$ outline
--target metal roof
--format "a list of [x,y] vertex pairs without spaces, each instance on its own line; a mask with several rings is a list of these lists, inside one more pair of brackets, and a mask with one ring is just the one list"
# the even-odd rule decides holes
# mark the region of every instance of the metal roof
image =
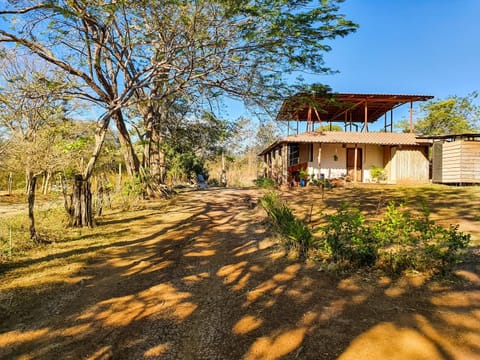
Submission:
[[326,131],[322,132],[315,131],[294,135],[288,136],[276,141],[258,155],[263,155],[279,145],[285,143],[317,143],[340,144],[361,144],[384,145],[399,146],[397,145],[412,146],[423,146],[432,144],[432,140],[423,138],[418,138],[415,134],[411,133],[374,132],[344,132]]
[[311,93],[299,93],[284,100],[276,119],[279,121],[288,121],[292,120],[297,121],[326,122],[365,122],[366,118],[369,123],[374,122],[388,112],[401,105],[418,101],[425,101],[433,98],[433,96],[427,95],[373,94],[358,94],[336,93],[327,94]]
[[456,140],[458,139],[463,140],[476,141],[480,141],[480,133],[463,133],[459,134],[438,135],[425,135],[419,136],[419,138],[426,139],[431,139],[450,140]]

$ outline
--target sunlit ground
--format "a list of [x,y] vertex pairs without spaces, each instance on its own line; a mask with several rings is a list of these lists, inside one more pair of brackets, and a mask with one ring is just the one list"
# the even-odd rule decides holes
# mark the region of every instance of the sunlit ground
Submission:
[[[150,204],[147,208],[128,213],[114,211],[101,218],[101,226],[73,234],[70,242],[58,242],[32,251],[15,259],[15,263],[1,265],[0,298],[0,358],[46,359],[55,358],[118,359],[333,359],[480,359],[480,283],[478,258],[459,268],[455,276],[440,280],[417,273],[395,279],[377,272],[362,271],[343,275],[325,271],[315,262],[300,263],[286,256],[267,230],[263,209],[250,209],[244,198],[260,196],[255,191],[227,189],[183,194],[168,204]],[[442,199],[424,189],[419,192],[437,208],[431,215],[445,221],[461,219],[463,226],[478,223],[474,214],[479,212],[478,192],[469,193],[455,192]],[[322,199],[298,192],[286,194],[299,213],[310,211],[312,201],[316,209],[331,207],[350,194],[369,211],[375,208],[375,201],[364,197],[359,189],[335,190]],[[415,190],[384,191],[376,197],[399,197]],[[461,206],[463,197],[471,199],[472,207]]]

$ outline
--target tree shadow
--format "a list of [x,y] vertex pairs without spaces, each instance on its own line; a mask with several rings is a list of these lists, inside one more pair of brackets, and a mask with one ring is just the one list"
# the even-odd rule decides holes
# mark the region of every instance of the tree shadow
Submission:
[[275,242],[262,224],[264,215],[261,209],[251,209],[245,198],[259,196],[254,191],[222,189],[180,196],[168,211],[155,215],[148,228],[138,223],[146,219],[131,219],[125,224],[134,229],[142,228],[142,234],[128,233],[104,248],[95,249],[94,242],[83,249],[84,254],[92,254],[92,258],[62,281],[40,286],[27,283],[0,293],[0,302],[7,312],[0,320],[0,357],[10,358],[21,357],[47,359],[60,356],[64,358],[119,359],[356,359],[413,358],[451,359],[480,356],[479,325],[480,321],[480,282],[478,257],[457,272],[461,280],[441,282],[420,276],[393,279],[374,273],[335,274],[321,271],[315,263],[301,263],[284,256],[276,250]]

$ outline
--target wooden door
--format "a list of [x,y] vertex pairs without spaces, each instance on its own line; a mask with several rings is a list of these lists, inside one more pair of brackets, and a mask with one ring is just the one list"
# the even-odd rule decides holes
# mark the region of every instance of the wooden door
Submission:
[[[351,182],[352,181],[362,182],[362,162],[363,156],[361,148],[347,148],[347,165],[346,163],[347,170],[347,174],[350,178]],[[355,152],[356,154],[356,162],[355,159]],[[356,173],[356,179],[355,176],[355,171]],[[356,163],[356,168],[355,166]]]

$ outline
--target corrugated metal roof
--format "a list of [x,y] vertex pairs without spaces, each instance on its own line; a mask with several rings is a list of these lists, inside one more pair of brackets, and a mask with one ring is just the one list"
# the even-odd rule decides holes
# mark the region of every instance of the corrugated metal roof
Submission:
[[383,94],[364,94],[330,93],[322,94],[312,93],[299,93],[284,100],[276,119],[280,121],[290,121],[335,122],[365,122],[372,123],[393,109],[407,103],[419,101],[425,101],[433,98],[433,96],[427,95]]
[[412,146],[427,145],[432,143],[432,140],[419,138],[413,133],[374,132],[338,132],[328,131],[320,132],[314,131],[286,137],[276,141],[272,144],[259,155],[261,155],[280,144],[285,143],[319,143],[342,144],[363,144],[386,145],[408,145]]

